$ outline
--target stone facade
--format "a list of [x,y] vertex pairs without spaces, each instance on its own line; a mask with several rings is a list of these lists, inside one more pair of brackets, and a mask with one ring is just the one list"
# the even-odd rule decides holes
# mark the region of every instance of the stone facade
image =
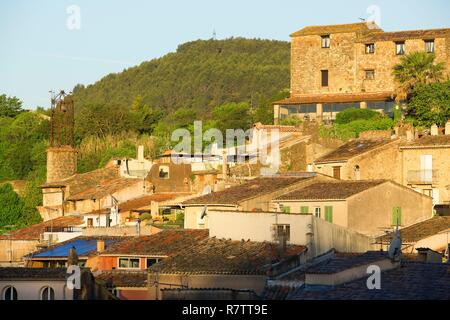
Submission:
[[64,179],[70,177],[76,173],[77,165],[77,151],[73,147],[69,146],[63,147],[52,147],[47,150],[47,182],[59,181]]
[[[395,106],[392,100],[395,87],[395,83],[392,74],[393,67],[400,62],[402,54],[397,54],[397,43],[404,43],[404,54],[427,50],[427,42],[432,41],[433,52],[436,56],[436,62],[446,62],[446,69],[443,75],[450,76],[450,70],[447,65],[450,58],[450,29],[421,30],[397,32],[385,32],[373,23],[358,23],[354,24],[307,27],[291,35],[291,97],[274,103],[274,113],[275,123],[288,116],[296,116],[320,121],[325,120],[334,120],[337,113],[347,108],[368,108],[390,114]],[[323,83],[323,71],[327,71],[327,83]],[[323,37],[327,37],[329,43],[325,46]],[[368,46],[374,49],[368,52]]]

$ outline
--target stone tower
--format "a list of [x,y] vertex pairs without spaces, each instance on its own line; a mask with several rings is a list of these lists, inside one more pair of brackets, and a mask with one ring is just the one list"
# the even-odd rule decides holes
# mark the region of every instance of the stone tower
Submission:
[[47,151],[47,183],[58,181],[70,177],[76,173],[77,163],[77,152],[74,146],[74,103],[72,98],[62,91],[57,95],[52,98],[50,146]]

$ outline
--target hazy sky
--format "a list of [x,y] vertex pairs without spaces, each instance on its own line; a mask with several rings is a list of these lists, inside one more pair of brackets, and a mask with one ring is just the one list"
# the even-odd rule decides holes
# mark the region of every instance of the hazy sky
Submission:
[[[0,94],[14,95],[23,100],[26,108],[39,106],[49,107],[49,89],[70,91],[76,83],[92,84],[108,73],[116,72],[175,50],[179,44],[193,40],[211,38],[215,29],[218,39],[241,36],[251,38],[289,40],[289,34],[307,25],[315,25],[359,22],[358,18],[367,18],[374,15],[366,10],[373,5],[379,8],[382,28],[387,31],[430,28],[450,27],[450,1],[446,0],[329,0],[312,1],[292,0],[157,0],[126,0],[1,0],[0,5]],[[80,13],[77,21],[77,7]]]

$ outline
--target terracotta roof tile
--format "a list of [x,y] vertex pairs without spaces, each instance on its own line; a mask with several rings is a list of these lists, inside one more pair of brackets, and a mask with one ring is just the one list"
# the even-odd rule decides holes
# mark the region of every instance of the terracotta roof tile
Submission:
[[420,148],[433,147],[450,147],[450,135],[443,135],[433,136],[429,135],[431,136],[425,136],[423,137],[410,142],[403,143],[400,147],[402,149]]
[[99,280],[103,283],[106,288],[129,287],[134,287],[138,288],[147,287],[147,283],[148,275],[147,271],[125,271],[113,270],[111,271],[103,271],[95,275],[95,278]]
[[[400,232],[402,241],[406,242],[413,243],[437,234],[440,232],[450,229],[450,216],[437,216],[432,218],[401,229]],[[378,241],[386,242],[390,242],[393,238],[393,233],[379,237]]]
[[289,193],[279,197],[275,200],[344,200],[351,196],[374,187],[386,182],[388,180],[366,180],[364,181],[346,181],[332,182],[316,183],[298,190]]
[[[279,262],[281,258],[278,253],[278,246],[267,242],[237,241],[213,238],[209,238],[200,242],[196,245],[170,258],[163,260],[150,268],[149,271],[152,273],[156,271],[168,274],[245,274],[266,275],[269,270],[272,263]],[[284,258],[295,256],[307,250],[304,246],[292,245],[288,245]]]
[[383,32],[375,23],[365,22],[359,22],[361,23],[342,24],[332,25],[312,26],[308,26],[298,31],[291,34],[291,37],[311,35],[322,35],[326,34],[347,33],[358,33],[379,32]]
[[334,162],[345,161],[359,155],[394,142],[398,142],[398,140],[384,139],[357,139],[348,142],[343,145],[319,158],[314,161],[317,164],[330,162]]
[[181,195],[177,193],[157,193],[148,195],[130,200],[125,202],[119,203],[119,211],[126,211],[135,210],[143,208],[150,208],[152,202],[160,202],[169,200],[174,199]]
[[345,103],[367,101],[384,101],[392,99],[393,93],[391,92],[375,92],[371,93],[367,92],[368,93],[347,93],[325,94],[303,94],[290,97],[279,101],[273,102],[273,104],[282,105],[296,105],[300,104],[323,103]]
[[446,38],[450,37],[450,28],[443,28],[441,29],[415,30],[392,32],[371,33],[363,37],[358,41],[363,42],[368,42],[391,41],[404,41],[410,39],[425,39]]
[[188,201],[183,202],[184,205],[195,204],[225,204],[236,205],[245,200],[253,198],[259,195],[267,194],[311,178],[314,176],[310,175],[308,176],[287,176],[267,177],[257,178],[249,181],[249,182],[236,186],[231,187],[222,191],[214,192],[210,194],[187,200]]
[[0,279],[12,280],[13,279],[64,279],[67,277],[67,268],[34,268],[12,267],[8,267],[6,268],[0,268]]
[[135,255],[173,256],[207,238],[209,234],[208,230],[173,229],[168,229],[149,236],[133,237],[115,244],[111,245],[102,252],[102,255],[118,255],[122,254]]
[[78,226],[83,224],[83,218],[78,216],[65,216],[30,226],[9,232],[0,236],[0,239],[25,240],[39,240],[42,233],[44,233],[47,227],[60,228],[65,228],[74,226]]

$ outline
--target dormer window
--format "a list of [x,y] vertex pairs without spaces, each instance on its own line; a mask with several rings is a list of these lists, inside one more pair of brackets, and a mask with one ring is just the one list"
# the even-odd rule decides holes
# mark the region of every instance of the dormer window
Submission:
[[434,53],[435,51],[435,41],[433,40],[425,40],[425,51],[428,53]]
[[404,55],[405,53],[405,42],[403,41],[401,42],[396,42],[396,55]]
[[330,35],[325,35],[321,36],[321,47],[324,48],[330,48]]
[[375,52],[375,44],[373,43],[369,43],[371,44],[366,44],[365,47],[366,48],[365,51],[366,54],[374,54]]

